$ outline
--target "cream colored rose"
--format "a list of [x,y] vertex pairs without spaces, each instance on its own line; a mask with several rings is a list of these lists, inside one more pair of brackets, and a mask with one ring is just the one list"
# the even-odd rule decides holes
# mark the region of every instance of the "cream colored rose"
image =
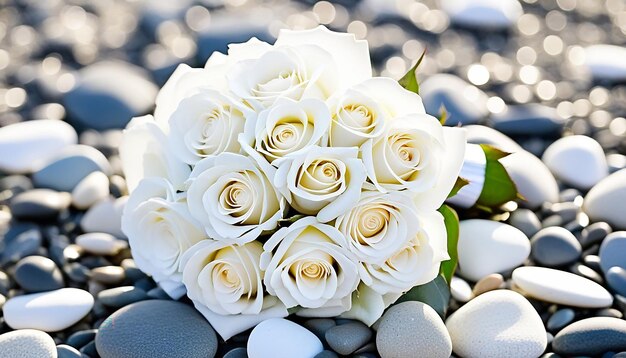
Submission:
[[345,237],[334,227],[320,223],[313,217],[306,217],[297,221],[288,227],[280,229],[265,243],[261,266],[266,270],[264,282],[269,293],[276,296],[288,307],[300,306],[308,310],[299,313],[304,315],[333,316],[349,309],[351,293],[356,287],[359,281],[356,259],[346,248]]
[[310,146],[307,150],[296,155],[292,155],[276,161],[278,168],[274,180],[275,187],[285,196],[292,207],[302,214],[315,215],[320,222],[328,222],[351,209],[359,200],[361,193],[361,188],[366,178],[366,173],[364,165],[358,157],[358,151],[357,147],[347,148],[322,148],[318,146]]
[[250,328],[266,319],[276,317],[283,317],[288,314],[284,306],[274,297],[265,294],[262,281],[264,273],[260,268],[260,258],[263,251],[262,244],[256,240],[240,246],[224,241],[205,240],[187,250],[182,260],[183,274],[183,282],[187,289],[187,295],[201,312],[224,339]]
[[284,199],[277,193],[264,172],[260,170],[252,159],[238,154],[228,153],[223,153],[219,155],[207,157],[196,164],[190,176],[187,201],[190,212],[204,227],[209,237],[218,240],[233,240],[241,244],[257,239],[263,232],[275,229],[284,212],[286,204]]
[[177,299],[185,292],[181,283],[182,278],[181,257],[186,250],[195,244],[207,238],[201,227],[193,218],[189,212],[183,196],[177,192],[164,178],[147,178],[142,180],[130,196],[125,206],[122,218],[122,229],[129,241],[134,260],[140,269],[153,277],[169,295]]

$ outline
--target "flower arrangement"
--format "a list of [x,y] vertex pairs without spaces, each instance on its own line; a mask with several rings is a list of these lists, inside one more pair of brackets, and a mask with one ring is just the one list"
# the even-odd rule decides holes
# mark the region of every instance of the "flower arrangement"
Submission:
[[439,209],[454,188],[462,166],[466,143],[463,129],[444,127],[437,118],[426,114],[418,94],[390,78],[373,77],[367,43],[349,34],[332,32],[324,27],[303,31],[282,30],[273,46],[253,38],[245,43],[229,45],[228,54],[214,53],[202,69],[180,65],[157,96],[155,114],[133,119],[125,131],[120,153],[130,192],[121,223],[138,267],[152,276],[172,298],[181,298],[185,293],[225,340],[267,319],[295,314],[315,317],[342,316],[373,324],[387,307],[412,288],[432,281],[439,275],[441,262],[449,260],[446,225]]

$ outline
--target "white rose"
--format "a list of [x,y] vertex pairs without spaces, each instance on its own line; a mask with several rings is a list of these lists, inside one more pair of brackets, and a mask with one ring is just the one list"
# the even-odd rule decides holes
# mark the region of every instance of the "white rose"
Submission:
[[147,178],[142,180],[130,196],[125,206],[122,218],[122,230],[128,238],[133,257],[137,265],[140,269],[153,277],[170,296],[177,299],[185,293],[181,283],[182,277],[181,257],[187,249],[206,238],[201,226],[194,220],[188,210],[182,194],[178,193],[164,178]]
[[366,178],[366,171],[363,163],[358,157],[358,151],[357,147],[347,148],[322,148],[318,146],[311,146],[299,154],[289,156],[277,161],[278,169],[275,176],[274,183],[277,189],[283,194],[294,209],[301,213],[309,215],[317,215],[317,219],[321,222],[328,222],[351,209],[359,200],[362,186]]
[[306,308],[298,314],[318,316],[333,316],[349,309],[351,295],[359,281],[356,259],[346,248],[345,237],[334,227],[320,223],[313,217],[306,217],[297,221],[288,227],[280,229],[265,243],[261,264],[265,271],[264,282],[269,293],[276,296],[288,307],[300,306]]
[[274,297],[265,294],[262,281],[264,273],[260,268],[260,259],[263,252],[262,244],[255,240],[242,246],[223,241],[205,240],[195,245],[186,252],[182,259],[183,271],[183,281],[187,289],[187,294],[197,308],[225,340],[232,336],[252,327],[266,319],[278,317],[284,317],[288,315],[286,308]]
[[403,88],[395,81],[389,78],[378,77],[369,79],[348,89],[343,93],[332,96],[328,101],[332,119],[328,142],[331,147],[349,147],[362,145],[365,141],[378,138],[384,133],[386,123],[393,118],[399,117],[413,113],[425,113],[421,99],[418,95]]
[[209,237],[218,240],[227,240],[231,239],[241,244],[257,239],[263,232],[275,229],[285,210],[286,205],[285,200],[277,193],[264,172],[260,170],[252,159],[238,154],[228,153],[223,153],[216,156],[210,156],[198,162],[190,175],[190,183],[187,196],[189,209],[192,214],[204,227]]
[[177,108],[171,116],[169,122],[170,131],[168,137],[171,148],[181,161],[193,165],[209,155],[215,155],[225,152],[238,153],[241,148],[237,138],[243,131],[246,118],[255,115],[248,108],[212,89],[204,88],[196,94],[182,100]]
[[124,131],[119,149],[119,153],[129,192],[133,191],[141,179],[149,177],[155,177],[166,178],[176,189],[180,189],[188,177],[191,171],[188,165],[178,159],[174,154],[162,145],[167,142],[167,138],[161,127],[156,123],[151,115],[133,118],[129,123]]

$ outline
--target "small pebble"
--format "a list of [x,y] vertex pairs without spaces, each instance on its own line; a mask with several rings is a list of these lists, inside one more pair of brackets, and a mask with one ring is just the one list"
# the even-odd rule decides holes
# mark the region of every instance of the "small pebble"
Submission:
[[71,193],[73,206],[79,209],[87,209],[95,203],[104,199],[109,195],[109,179],[102,171],[97,171],[88,175],[78,183]]
[[472,292],[474,296],[478,296],[489,291],[492,291],[501,288],[504,282],[504,277],[500,274],[491,274],[484,277],[476,283],[474,287]]
[[117,308],[125,306],[135,302],[145,300],[149,298],[145,291],[142,290],[133,286],[124,286],[120,287],[117,287],[100,291],[98,294],[98,300],[107,306]]
[[552,314],[549,319],[546,326],[548,330],[553,331],[557,331],[564,327],[573,321],[575,314],[574,310],[567,308],[561,309]]
[[19,285],[25,290],[29,292],[34,292],[49,291],[62,288],[64,287],[64,280],[61,272],[54,262],[47,257],[37,256],[29,256],[22,259],[16,264],[14,278]]
[[467,302],[473,298],[474,296],[472,289],[468,283],[462,279],[455,276],[453,276],[450,285],[450,289],[452,297],[456,300],[463,303]]
[[626,231],[620,231],[609,234],[602,242],[599,253],[601,268],[606,274],[610,268],[617,266],[626,269],[626,255],[623,254],[626,252]]
[[615,266],[611,268],[606,272],[606,280],[609,285],[614,291],[623,296],[626,296],[626,271],[623,267]]
[[595,244],[601,243],[607,235],[611,233],[612,229],[608,223],[604,222],[597,222],[590,225],[582,230],[580,242],[583,248],[587,248]]
[[56,348],[57,352],[57,357],[60,358],[81,358],[83,357],[79,351],[75,348],[71,346],[63,344],[62,345],[58,345]]
[[513,226],[521,230],[526,236],[531,237],[537,233],[542,227],[541,223],[536,215],[532,210],[520,208],[512,212],[509,218],[509,223]]
[[119,251],[128,247],[128,242],[118,239],[112,235],[107,233],[97,233],[94,232],[80,235],[76,239],[76,244],[86,251],[98,255],[116,255]]
[[550,267],[556,267],[568,264],[574,262],[580,257],[582,249],[580,244],[572,233],[561,227],[548,227],[541,230],[532,237],[531,242],[531,255],[533,259],[542,265]]
[[71,197],[69,193],[59,192],[47,189],[34,189],[17,195],[11,200],[10,208],[12,215],[17,218],[27,220],[43,220],[52,219],[58,216],[59,212],[68,208],[71,202]]
[[125,278],[125,271],[122,267],[118,266],[101,266],[103,267],[98,267],[91,270],[91,277],[95,280],[101,283],[109,285],[118,284],[122,282]]
[[361,322],[350,323],[344,324],[333,327],[326,331],[325,336],[326,341],[331,348],[336,352],[342,355],[349,355],[368,342],[372,336],[372,331]]

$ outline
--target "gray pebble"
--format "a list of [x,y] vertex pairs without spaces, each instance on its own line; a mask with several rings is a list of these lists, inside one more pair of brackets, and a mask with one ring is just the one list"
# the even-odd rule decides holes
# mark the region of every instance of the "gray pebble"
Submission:
[[19,285],[27,292],[38,292],[55,290],[64,287],[64,280],[61,272],[54,262],[47,257],[37,256],[29,256],[20,260],[17,264],[15,268],[14,278]]
[[125,306],[135,302],[145,300],[149,298],[145,291],[142,290],[133,286],[121,286],[123,287],[118,287],[104,290],[98,293],[97,297],[99,301],[103,304],[107,306],[116,308]]
[[597,222],[590,225],[581,231],[581,235],[580,242],[583,248],[587,248],[595,244],[601,243],[607,235],[611,233],[612,229],[608,223],[604,222]]
[[94,340],[98,329],[90,329],[88,330],[83,330],[75,332],[67,338],[66,343],[74,348],[79,349],[86,345],[88,343]]
[[0,254],[0,265],[4,265],[10,263],[18,261],[24,257],[36,254],[42,243],[42,236],[40,231],[35,226],[35,228],[24,231],[11,238],[7,232],[4,240],[5,244],[4,248]]
[[89,357],[93,357],[97,356],[97,354],[96,345],[94,340],[92,340],[80,349],[80,353]]
[[117,284],[121,283],[125,278],[125,271],[122,267],[118,266],[103,266],[91,269],[91,277],[95,280],[101,283],[110,285]]
[[532,211],[528,209],[521,208],[511,213],[509,220],[509,224],[517,228],[526,234],[526,236],[531,237],[537,233],[542,227],[541,223],[538,218],[536,214]]
[[0,294],[6,295],[11,287],[11,282],[8,276],[4,271],[0,271]]
[[626,269],[626,247],[626,231],[619,231],[608,234],[601,244],[599,254],[601,261],[601,266],[606,275],[609,269],[615,266],[618,266]]
[[548,330],[553,331],[557,331],[564,327],[573,321],[575,314],[574,310],[567,308],[561,309],[555,312],[549,319],[546,326]]
[[328,350],[324,350],[316,355],[314,358],[339,358],[339,356],[334,352]]
[[353,322],[348,324],[338,325],[327,330],[325,336],[326,341],[331,348],[336,352],[343,355],[347,355],[352,353],[365,344],[372,338],[372,332],[369,327],[360,322]]
[[561,227],[549,227],[541,230],[531,238],[531,255],[536,262],[547,267],[556,267],[568,264],[574,262],[580,257],[582,249],[580,244],[572,233]]
[[75,348],[71,346],[64,344],[56,346],[57,352],[57,357],[60,358],[81,358],[83,357],[79,351]]
[[68,208],[71,202],[71,195],[68,193],[55,191],[47,189],[34,189],[17,195],[11,200],[10,207],[12,215],[17,218],[27,220],[45,220],[55,218],[59,212]]
[[310,319],[304,322],[302,325],[316,335],[322,342],[325,341],[325,335],[328,330],[333,327],[337,325],[333,319],[327,318],[313,318],[315,319]]
[[[626,271],[623,267],[616,266],[609,269],[606,273],[606,280],[609,286],[616,292],[623,296],[626,296]],[[624,254],[626,255],[626,251]]]
[[150,298],[154,299],[169,300],[171,299],[169,295],[160,287],[156,287],[148,291],[147,294]]
[[246,358],[248,357],[246,348],[240,347],[238,347],[227,352],[223,357],[224,358]]
[[86,267],[79,263],[75,262],[69,264],[64,267],[64,271],[71,280],[78,283],[86,283],[90,276],[90,270]]
[[599,355],[608,351],[621,351],[626,350],[626,321],[617,318],[599,317],[593,317],[573,323],[566,327],[557,334],[552,344],[554,351],[559,354],[567,356],[586,355]]

